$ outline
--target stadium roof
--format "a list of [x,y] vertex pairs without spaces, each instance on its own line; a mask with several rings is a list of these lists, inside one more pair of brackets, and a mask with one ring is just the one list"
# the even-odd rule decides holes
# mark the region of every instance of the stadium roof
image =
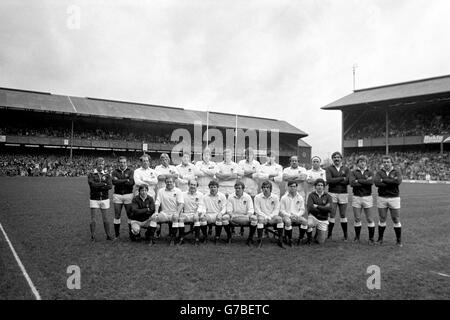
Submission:
[[346,107],[353,106],[368,105],[379,104],[383,102],[404,99],[408,99],[410,100],[419,97],[429,97],[441,94],[450,94],[450,75],[443,76],[412,81],[369,88],[356,90],[352,93],[325,106],[321,109],[334,110],[338,110]]
[[[191,125],[196,121],[201,121],[205,126],[207,118],[207,112],[202,111],[188,110],[180,108],[154,105],[120,101],[59,95],[49,93],[6,88],[0,88],[0,107],[4,107],[19,110],[28,110],[46,112],[51,112],[112,118],[152,121],[167,123],[175,123]],[[245,129],[277,129],[282,133],[295,134],[305,138],[308,134],[285,121],[273,119],[238,115],[238,128]],[[212,127],[235,128],[236,115],[232,114],[209,112],[209,125]]]

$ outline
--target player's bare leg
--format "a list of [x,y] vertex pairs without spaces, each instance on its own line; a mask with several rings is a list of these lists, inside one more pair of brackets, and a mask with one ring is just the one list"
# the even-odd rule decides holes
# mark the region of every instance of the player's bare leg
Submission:
[[338,204],[340,216],[340,219],[341,227],[343,231],[343,240],[346,241],[347,241],[348,237],[348,230],[347,226],[348,220],[347,222],[346,214],[347,204]]
[[401,239],[401,231],[400,214],[400,210],[398,209],[392,209],[391,207],[390,211],[392,220],[394,224],[394,229],[396,237],[396,242],[398,246],[402,247],[403,245]]
[[379,217],[378,230],[378,235],[377,244],[381,245],[383,244],[383,240],[384,232],[386,227],[387,211],[389,209],[385,208],[378,208]]
[[330,213],[328,230],[328,234],[327,238],[330,239],[332,238],[332,234],[335,222],[336,211],[338,206],[338,204],[334,202],[332,204],[332,209]]
[[95,241],[95,235],[96,223],[95,219],[96,215],[96,213],[100,210],[96,208],[91,208],[91,216],[90,227],[91,237],[91,241]]
[[113,240],[110,233],[110,225],[108,219],[107,213],[107,209],[99,209],[101,210],[103,223],[104,228],[107,240]]
[[118,238],[119,238],[120,234],[121,216],[121,212],[124,205],[122,204],[114,203],[114,211],[115,215],[113,223],[114,225],[115,237]]
[[361,214],[362,208],[359,208],[353,207],[354,221],[354,225],[355,235],[354,242],[360,242],[360,236],[362,224],[361,221]]

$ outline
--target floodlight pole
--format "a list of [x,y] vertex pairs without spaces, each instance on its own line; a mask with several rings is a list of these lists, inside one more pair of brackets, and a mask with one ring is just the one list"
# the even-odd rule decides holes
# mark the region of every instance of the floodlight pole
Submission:
[[74,132],[73,134],[74,130],[74,122],[72,118],[71,125],[71,137],[70,154],[70,162],[72,162],[73,150],[73,138]]
[[357,64],[353,64],[352,68],[353,70],[353,91],[355,91],[355,83],[356,73],[356,69],[358,66]]

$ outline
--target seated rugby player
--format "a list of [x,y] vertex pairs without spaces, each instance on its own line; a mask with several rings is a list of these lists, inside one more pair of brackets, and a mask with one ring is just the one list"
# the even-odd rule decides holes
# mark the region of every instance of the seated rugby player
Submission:
[[[179,223],[179,228],[183,228],[185,223],[194,223],[195,246],[199,244],[200,228],[200,215],[204,214],[203,195],[201,192],[197,191],[198,183],[196,180],[189,180],[188,184],[189,190],[183,193],[184,204],[183,211],[180,216]],[[184,243],[182,237],[180,240],[180,244]]]
[[151,246],[155,244],[154,240],[154,236],[156,229],[157,225],[155,211],[155,203],[152,197],[148,195],[148,185],[141,185],[138,189],[138,195],[133,198],[131,206],[130,221],[131,229],[134,236],[133,240],[136,240],[140,238],[140,234],[141,228],[147,228],[145,235],[146,240],[149,240]]
[[215,224],[216,227],[215,244],[219,238],[222,228],[222,218],[226,213],[227,205],[227,201],[226,197],[223,193],[219,192],[219,183],[215,180],[211,180],[209,183],[210,192],[203,197],[203,202],[205,213],[200,216],[201,229],[204,236],[203,240],[206,244],[207,240],[207,224]]
[[245,185],[241,181],[235,182],[234,188],[235,192],[229,195],[228,200],[227,210],[227,214],[223,216],[223,222],[227,235],[227,243],[231,243],[231,232],[229,222],[235,225],[244,226],[250,226],[250,230],[249,235],[247,241],[247,245],[250,245],[253,241],[253,237],[256,231],[257,223],[257,217],[254,212],[254,208],[252,198],[248,193],[244,193]]
[[279,214],[280,206],[279,197],[272,193],[272,184],[268,181],[264,181],[261,186],[262,190],[262,193],[256,194],[254,202],[255,213],[257,216],[257,232],[258,246],[261,247],[262,245],[262,241],[264,226],[276,226],[278,233],[278,246],[283,247],[282,241],[283,229],[284,226],[283,221]]
[[329,223],[328,219],[329,215],[332,211],[332,198],[329,194],[325,192],[325,181],[319,177],[314,183],[315,191],[311,193],[308,197],[307,204],[308,214],[308,224],[309,228],[307,234],[307,243],[311,245],[312,233],[312,228],[316,227],[316,239],[318,244],[323,244],[327,236],[327,232]]
[[299,226],[300,230],[300,236],[298,241],[298,245],[299,244],[307,229],[307,219],[303,216],[305,212],[305,203],[303,198],[297,191],[297,182],[293,180],[288,181],[288,192],[281,198],[280,205],[280,215],[283,219],[285,227],[285,238],[288,245],[292,247],[292,230],[293,226]]

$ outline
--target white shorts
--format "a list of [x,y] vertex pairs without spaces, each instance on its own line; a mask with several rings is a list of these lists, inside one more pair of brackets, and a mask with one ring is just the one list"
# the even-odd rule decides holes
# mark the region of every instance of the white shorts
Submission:
[[269,225],[275,225],[282,222],[282,218],[280,216],[276,215],[270,217],[268,216],[258,215],[258,223],[261,223]]
[[302,216],[298,215],[294,215],[294,214],[290,216],[291,222],[294,225],[307,224],[307,220]]
[[161,212],[160,211],[157,215],[157,221],[158,223],[162,223],[171,222],[175,213]]
[[352,207],[357,208],[369,208],[373,207],[373,197],[371,196],[367,196],[361,197],[357,196],[353,196],[352,203]]
[[319,220],[315,217],[313,215],[309,215],[308,218],[308,225],[311,227],[317,227],[317,229],[323,231],[327,231],[328,229],[328,224],[329,224],[328,220]]
[[343,204],[347,204],[348,202],[348,193],[333,193],[329,192],[329,194],[332,198],[332,202],[334,203]]
[[113,203],[116,204],[131,204],[133,197],[133,193],[129,194],[125,194],[123,195],[117,194],[113,194]]
[[198,215],[197,213],[181,213],[180,216],[180,218],[183,217],[183,222],[186,223],[190,223],[194,222],[194,218],[199,216]]
[[378,196],[377,201],[377,207],[380,208],[401,209],[400,202],[400,197],[394,197],[390,198],[382,197]]
[[215,224],[217,219],[217,215],[219,215],[216,213],[205,213],[201,215],[201,220],[202,218],[206,219],[207,223],[210,224]]
[[109,209],[110,207],[110,200],[108,199],[104,200],[90,200],[90,208],[96,208],[105,209]]

